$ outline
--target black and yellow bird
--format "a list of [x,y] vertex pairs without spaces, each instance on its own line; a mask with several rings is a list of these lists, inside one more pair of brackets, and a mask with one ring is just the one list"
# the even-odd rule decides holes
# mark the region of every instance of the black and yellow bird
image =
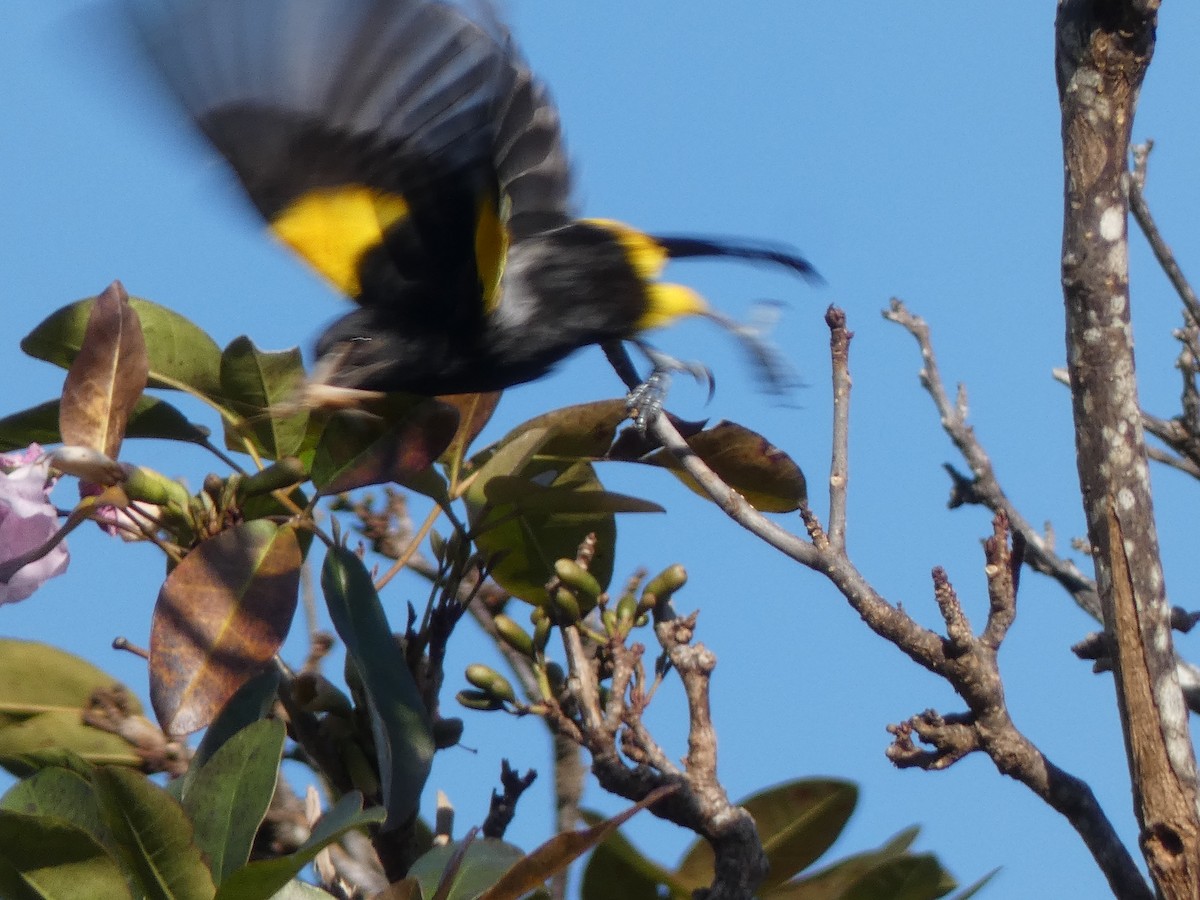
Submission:
[[812,277],[810,264],[790,251],[747,243],[679,237],[654,237],[611,220],[577,218],[572,211],[569,166],[556,109],[500,21],[483,2],[465,8],[436,0],[129,0],[133,22],[147,52],[198,126],[227,161],[272,232],[358,305],[319,336],[313,384],[327,391],[405,391],[429,395],[495,390],[540,377],[577,348],[597,343],[612,351],[642,332],[687,315],[706,315],[731,326],[689,287],[658,280],[671,257],[726,256],[771,262]]

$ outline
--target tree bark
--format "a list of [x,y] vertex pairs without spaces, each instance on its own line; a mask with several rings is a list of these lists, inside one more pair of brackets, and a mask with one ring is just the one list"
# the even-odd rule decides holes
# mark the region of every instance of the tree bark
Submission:
[[1067,350],[1072,389],[1078,468],[1106,633],[1109,640],[1143,853],[1157,887],[1165,898],[1200,898],[1200,826],[1197,819],[1196,770],[1185,705],[1175,671],[1168,607],[1154,521],[1147,459],[1136,387],[1129,311],[1127,158],[1138,93],[1154,50],[1158,0],[1060,0],[1056,25],[1056,68],[1061,109],[1065,172],[1065,205],[1062,272],[1067,318]]

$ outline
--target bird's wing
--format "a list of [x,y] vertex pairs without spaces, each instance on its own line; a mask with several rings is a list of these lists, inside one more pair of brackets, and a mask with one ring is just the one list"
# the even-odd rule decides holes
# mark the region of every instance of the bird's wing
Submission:
[[131,0],[136,25],[150,56],[195,121],[230,164],[255,206],[276,233],[341,290],[363,304],[399,304],[398,319],[470,324],[494,296],[508,243],[568,221],[569,171],[555,109],[498,20],[485,9],[470,16],[454,4],[419,0]]

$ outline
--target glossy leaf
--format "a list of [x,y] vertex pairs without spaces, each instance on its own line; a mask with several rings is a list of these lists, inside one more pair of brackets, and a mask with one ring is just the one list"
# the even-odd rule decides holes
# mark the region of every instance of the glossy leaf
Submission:
[[263,720],[247,726],[227,741],[198,770],[196,774],[184,788],[181,802],[195,829],[195,842],[206,855],[214,880],[219,884],[248,860],[255,835],[263,819],[275,790],[285,735],[284,724],[277,720]]
[[[689,447],[727,484],[741,493],[752,506],[761,511],[782,513],[797,510],[807,499],[806,482],[802,471],[788,455],[768,442],[763,436],[735,423],[722,422],[686,438]],[[664,449],[637,461],[670,469],[689,489],[704,497],[708,496],[690,476],[673,454]]]
[[244,683],[264,670],[287,635],[297,605],[301,551],[294,528],[254,519],[219,534],[195,547],[171,573],[160,592],[152,620],[150,656],[150,689],[152,704],[161,725],[172,734],[186,734],[206,726]]
[[102,767],[93,774],[93,783],[105,823],[112,834],[129,876],[148,900],[212,900],[215,888],[211,875],[192,839],[192,827],[179,804],[164,790],[140,774],[112,767]]
[[232,450],[245,450],[245,441],[249,440],[265,458],[276,459],[296,453],[305,437],[308,418],[307,410],[299,408],[287,409],[286,404],[295,403],[306,378],[299,348],[282,351],[261,351],[245,336],[233,340],[221,354],[220,365],[221,391],[225,406],[242,418],[236,430],[226,422],[226,446]]
[[631,817],[673,791],[674,787],[663,787],[652,791],[642,800],[618,814],[589,828],[559,833],[516,863],[490,888],[480,896],[478,900],[516,900],[543,884],[551,876],[566,869],[570,864],[602,841]]
[[458,412],[454,407],[434,401],[396,394],[369,410],[343,410],[331,416],[315,449],[311,469],[313,482],[324,495],[334,494],[370,485],[395,482],[437,499],[446,498],[445,482],[429,468],[445,450],[454,436],[458,425]]
[[544,431],[547,435],[538,451],[544,455],[575,459],[598,459],[605,456],[614,440],[618,429],[628,418],[625,400],[606,400],[555,409],[525,422],[515,428],[497,444],[503,445],[532,430]]
[[388,828],[398,827],[416,815],[422,789],[430,771],[434,749],[429,715],[401,650],[397,645],[370,576],[361,559],[345,547],[334,547],[329,550],[321,575],[322,588],[334,627],[346,647],[347,664],[355,668],[366,693]]
[[[475,900],[482,897],[501,877],[525,856],[520,848],[501,840],[480,837],[472,841],[463,854],[450,883],[449,891],[444,894],[445,900]],[[424,898],[434,898],[447,868],[461,849],[461,841],[435,847],[418,859],[410,869],[408,875],[419,882]]]
[[572,485],[564,487],[545,486],[531,479],[512,476],[495,476],[484,483],[484,493],[489,504],[496,506],[507,504],[523,514],[547,514],[644,513],[665,511],[661,505],[641,498],[600,490],[578,490]]
[[[809,867],[833,844],[844,828],[857,803],[858,789],[854,783],[835,779],[801,779],[770,788],[739,802],[754,818],[771,869],[761,889],[765,892]],[[679,878],[693,888],[708,886],[713,878],[713,853],[708,841],[699,840],[692,845],[677,870]]]
[[268,860],[250,862],[233,873],[221,885],[216,895],[216,900],[267,900],[299,874],[325,846],[340,838],[346,831],[382,821],[384,814],[380,808],[362,810],[362,795],[355,791],[344,795],[333,808],[324,814],[315,824],[308,840],[300,849],[289,855]]
[[[214,399],[220,395],[220,348],[203,330],[173,311],[146,300],[132,297],[128,301],[139,318],[148,356],[150,387],[187,388]],[[31,356],[68,369],[82,345],[85,328],[95,298],[89,298],[69,305],[54,312],[21,341],[21,349]]]
[[117,900],[132,897],[129,886],[118,863],[97,840],[76,825],[55,817],[24,814],[8,810],[0,810],[0,895],[15,900],[26,898],[43,898],[47,900],[76,900],[84,896]]
[[580,544],[589,533],[597,536],[596,551],[588,569],[602,587],[607,587],[612,575],[616,525],[613,512],[607,510],[604,492],[592,466],[584,461],[571,464],[556,459],[533,459],[525,461],[519,471],[521,478],[549,491],[560,506],[570,506],[562,497],[574,495],[573,508],[562,512],[529,509],[515,502],[491,503],[488,499],[489,481],[485,479],[486,470],[502,457],[507,447],[491,459],[467,496],[469,518],[476,535],[476,547],[496,560],[488,574],[515,597],[539,605],[547,602],[546,583],[554,574],[554,562],[560,558],[574,558]]
[[94,449],[116,460],[133,407],[146,388],[149,368],[145,344],[139,321],[120,282],[114,282],[97,298],[90,311],[80,349],[70,366],[64,385],[60,407],[60,432],[66,444]]
[[[0,764],[19,775],[27,773],[29,765],[38,765],[31,757],[48,752],[47,761],[53,761],[54,752],[66,750],[93,761],[139,766],[141,761],[129,743],[119,736],[85,724],[81,717],[94,691],[114,687],[114,679],[102,670],[79,658],[46,644],[10,639],[0,639]],[[141,714],[141,706],[129,691],[130,713]]]

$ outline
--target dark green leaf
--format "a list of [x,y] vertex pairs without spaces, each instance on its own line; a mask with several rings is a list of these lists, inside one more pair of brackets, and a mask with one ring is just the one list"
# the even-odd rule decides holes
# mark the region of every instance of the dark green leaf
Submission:
[[951,892],[957,885],[933,855],[918,855],[906,855],[889,860],[874,868],[855,883],[843,896],[843,900],[879,900],[884,897],[890,900],[935,900]]
[[54,817],[24,814],[8,810],[0,810],[0,895],[11,900],[84,900],[89,897],[119,900],[132,897],[129,886],[116,860],[88,833],[71,823]]
[[[740,802],[754,819],[770,865],[770,872],[761,889],[765,892],[786,881],[812,864],[831,846],[843,830],[857,803],[858,789],[854,783],[835,779],[800,779],[767,789]],[[677,871],[679,878],[693,888],[710,885],[713,875],[713,853],[707,841],[699,840],[689,850]]]
[[[666,887],[672,900],[687,900],[692,892],[671,873],[646,857],[618,831],[611,834],[595,848],[585,867],[581,889],[581,900],[607,900],[619,896],[626,900],[659,900],[663,895],[660,891],[660,886]],[[588,822],[597,822],[603,819],[597,814],[584,814]]]
[[237,429],[226,423],[226,446],[232,450],[245,450],[245,441],[249,440],[265,458],[276,459],[296,453],[305,437],[308,413],[299,407],[288,409],[286,405],[295,403],[306,379],[299,348],[283,351],[261,351],[245,336],[233,340],[222,354],[220,361],[220,383],[225,405],[242,419]]
[[350,792],[342,797],[335,806],[317,821],[307,842],[293,854],[269,860],[250,862],[232,874],[220,887],[215,900],[267,900],[291,881],[323,848],[337,839],[348,830],[382,821],[384,814],[381,809],[362,810],[362,796],[357,792]]
[[514,510],[524,514],[548,514],[645,513],[666,511],[659,504],[639,498],[601,490],[579,490],[573,485],[562,487],[547,487],[529,478],[498,475],[488,480],[483,487],[487,500],[493,507],[510,503]]
[[86,832],[102,844],[111,840],[102,821],[97,800],[89,779],[78,773],[64,768],[50,767],[41,770],[13,786],[0,800],[0,808],[29,815],[45,816],[69,822]]
[[228,740],[248,726],[265,718],[273,709],[280,678],[279,669],[271,667],[248,681],[233,695],[207,729],[191,760],[189,771],[182,777],[182,789],[185,794],[195,774]]
[[[187,388],[211,398],[220,397],[220,349],[206,333],[188,320],[167,308],[136,297],[128,301],[138,316],[144,336],[149,363],[150,386],[179,389]],[[88,298],[59,309],[40,324],[21,342],[21,349],[29,355],[68,369],[80,349],[87,321],[95,298]]]
[[93,775],[93,783],[105,823],[112,834],[131,878],[148,900],[212,900],[215,890],[213,880],[192,838],[192,827],[178,803],[166,792],[140,774],[113,767],[101,767]]
[[275,791],[286,728],[277,720],[263,720],[247,726],[223,744],[184,787],[182,803],[194,826],[196,843],[207,856],[214,880],[219,884],[248,860],[253,841]]
[[429,715],[402,652],[397,645],[370,576],[361,559],[345,547],[334,547],[328,552],[320,580],[333,624],[346,647],[347,661],[356,671],[366,691],[387,820],[386,828],[396,828],[416,815],[421,792],[431,768],[434,746]]

